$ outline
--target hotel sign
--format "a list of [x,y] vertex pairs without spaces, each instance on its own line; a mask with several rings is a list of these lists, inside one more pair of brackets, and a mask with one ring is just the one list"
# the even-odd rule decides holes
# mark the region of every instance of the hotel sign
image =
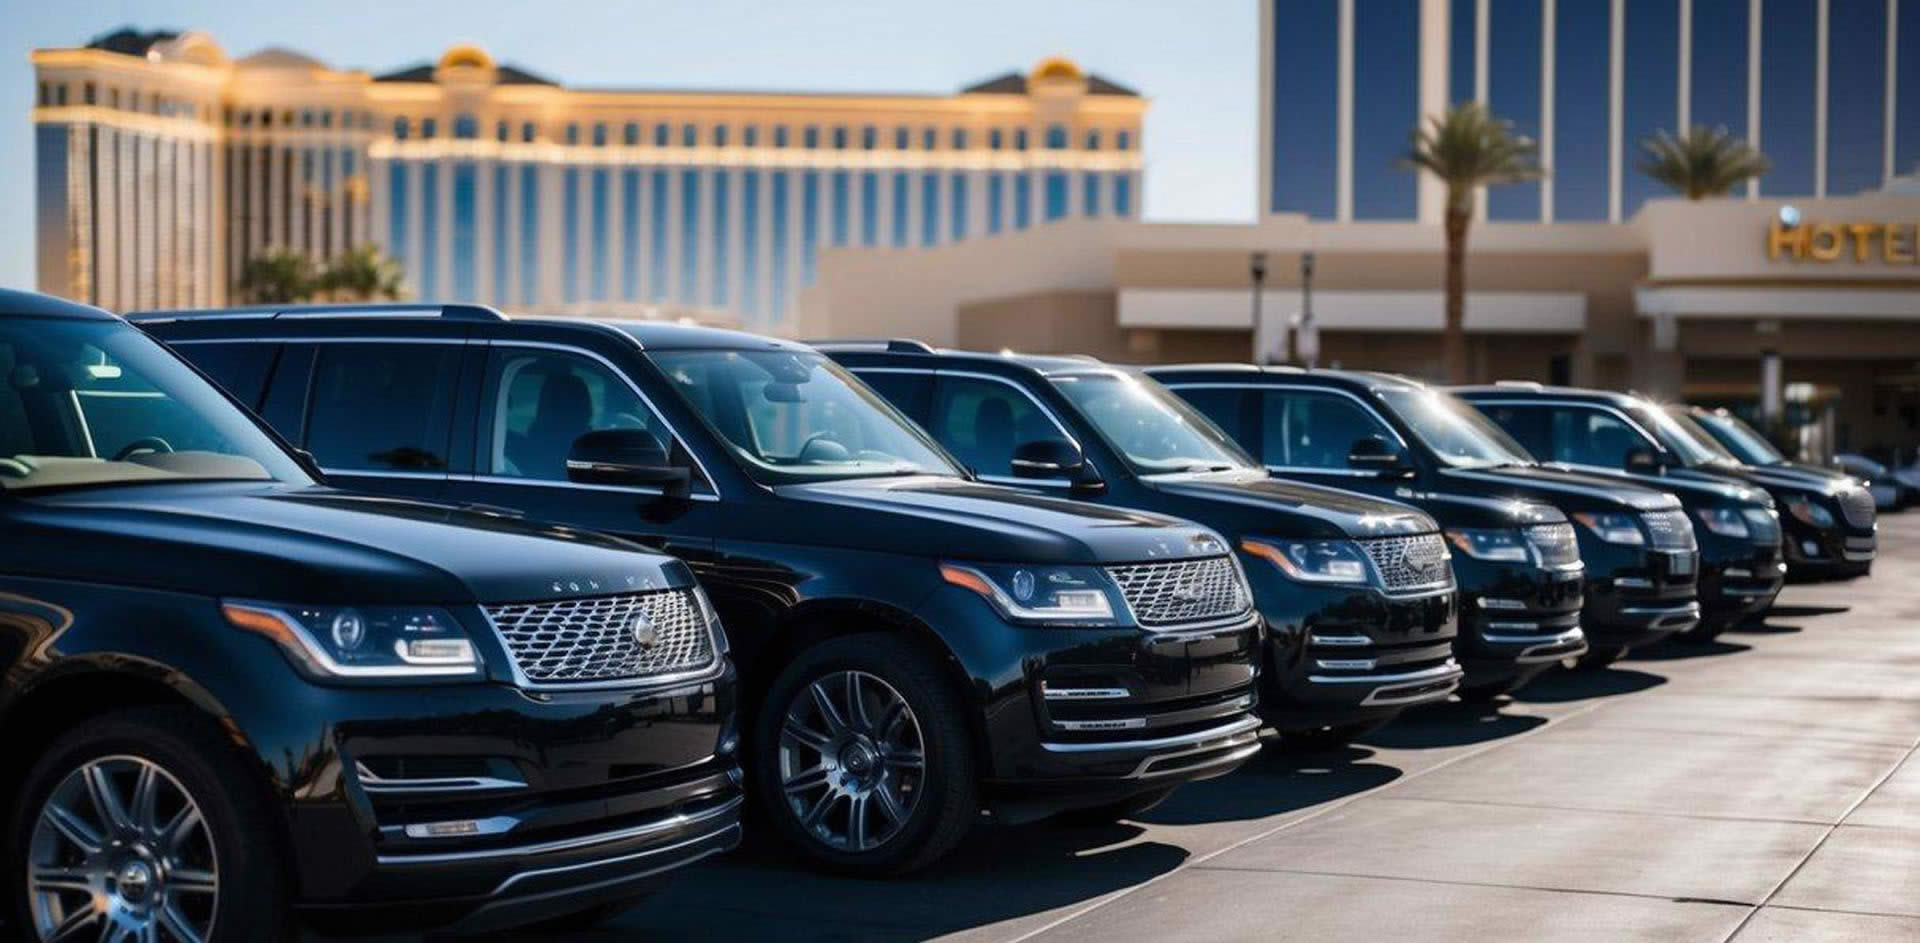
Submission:
[[1785,205],[1768,225],[1766,249],[1769,261],[1832,263],[1846,260],[1861,263],[1880,261],[1890,264],[1915,265],[1920,236],[1913,222],[1815,222],[1803,220],[1795,207]]

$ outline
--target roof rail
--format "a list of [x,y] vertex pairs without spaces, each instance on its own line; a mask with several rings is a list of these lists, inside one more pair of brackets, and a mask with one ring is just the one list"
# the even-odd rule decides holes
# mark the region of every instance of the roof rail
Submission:
[[830,339],[802,340],[801,343],[818,348],[853,349],[879,348],[892,353],[912,353],[931,354],[936,353],[935,349],[924,341],[908,338],[848,338],[844,339]]
[[1500,388],[1522,389],[1540,391],[1545,389],[1545,385],[1537,381],[1521,380],[1497,380],[1494,385]]
[[249,319],[398,318],[437,319],[468,321],[505,321],[505,315],[490,306],[474,304],[394,303],[358,304],[262,305],[207,309],[154,310],[130,312],[124,315],[127,320],[148,323],[160,323],[185,320]]

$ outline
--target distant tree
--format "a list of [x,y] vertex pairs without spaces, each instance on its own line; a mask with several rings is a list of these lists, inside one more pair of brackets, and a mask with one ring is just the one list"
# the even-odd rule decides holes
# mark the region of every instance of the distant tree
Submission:
[[1468,383],[1467,351],[1464,333],[1464,264],[1469,228],[1475,210],[1476,192],[1480,187],[1523,182],[1545,176],[1538,162],[1538,147],[1531,138],[1514,133],[1512,122],[1494,117],[1481,102],[1465,102],[1427,120],[1426,126],[1413,128],[1411,151],[1401,163],[1404,169],[1430,171],[1447,186],[1447,200],[1444,219],[1446,248],[1443,360],[1448,383]]
[[1648,176],[1692,200],[1724,196],[1750,179],[1763,175],[1771,169],[1768,159],[1745,140],[1734,136],[1724,127],[1710,128],[1696,124],[1684,134],[1676,135],[1663,129],[1639,142],[1642,152],[1639,169]]
[[319,287],[314,265],[306,254],[286,249],[270,249],[245,261],[236,288],[242,301],[257,304],[290,304],[312,300]]
[[402,269],[397,261],[384,254],[377,245],[363,244],[354,247],[327,265],[319,275],[319,290],[332,300],[365,302],[402,299],[406,296]]

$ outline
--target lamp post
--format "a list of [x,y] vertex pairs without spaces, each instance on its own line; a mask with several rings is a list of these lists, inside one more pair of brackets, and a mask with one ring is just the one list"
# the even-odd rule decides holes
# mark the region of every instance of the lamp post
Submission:
[[1315,262],[1315,252],[1305,250],[1301,257],[1302,304],[1299,322],[1294,333],[1290,359],[1304,360],[1309,368],[1315,365],[1318,355],[1317,327],[1314,323],[1312,303],[1312,284]]
[[1267,256],[1265,252],[1255,251],[1250,254],[1249,269],[1251,284],[1251,319],[1250,342],[1252,347],[1253,361],[1258,364],[1264,364],[1267,360],[1261,344],[1262,326],[1262,298],[1264,281],[1267,273]]

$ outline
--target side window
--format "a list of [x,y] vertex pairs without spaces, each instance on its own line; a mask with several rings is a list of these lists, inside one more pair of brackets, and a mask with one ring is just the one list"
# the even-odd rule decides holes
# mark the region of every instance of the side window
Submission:
[[978,474],[989,476],[1009,476],[1014,447],[1038,439],[1070,439],[1020,388],[1004,383],[973,378],[941,376],[938,381],[930,428],[932,435]]
[[901,372],[866,370],[854,371],[857,377],[871,387],[910,419],[924,426],[928,422],[934,396],[934,378],[931,372]]
[[250,409],[259,410],[269,375],[280,351],[280,344],[260,344],[241,342],[221,342],[217,343],[187,343],[172,349],[208,375],[234,397]]
[[1266,392],[1263,412],[1262,463],[1272,466],[1314,469],[1348,469],[1348,456],[1355,441],[1366,436],[1378,436],[1394,442],[1395,434],[1358,402],[1341,395],[1301,390]]
[[461,346],[453,344],[320,344],[314,367],[305,446],[324,468],[346,471],[362,470],[446,471],[451,408],[456,388]]
[[1243,388],[1176,388],[1175,393],[1204,414],[1239,444],[1250,452],[1258,440],[1259,392]]
[[575,439],[590,431],[609,429],[644,429],[669,450],[670,461],[692,468],[692,463],[665,424],[619,375],[597,361],[579,355],[553,351],[518,350],[508,347],[494,350],[489,359],[485,405],[491,435],[482,444],[480,474],[551,481],[567,481],[565,461]]
[[1554,450],[1554,461],[1611,468],[1625,468],[1627,451],[1637,446],[1650,445],[1639,431],[1617,416],[1600,410],[1568,407],[1554,409],[1552,418]]
[[1541,462],[1566,461],[1556,456],[1554,446],[1552,411],[1545,407],[1508,405],[1499,403],[1477,403],[1473,405]]

